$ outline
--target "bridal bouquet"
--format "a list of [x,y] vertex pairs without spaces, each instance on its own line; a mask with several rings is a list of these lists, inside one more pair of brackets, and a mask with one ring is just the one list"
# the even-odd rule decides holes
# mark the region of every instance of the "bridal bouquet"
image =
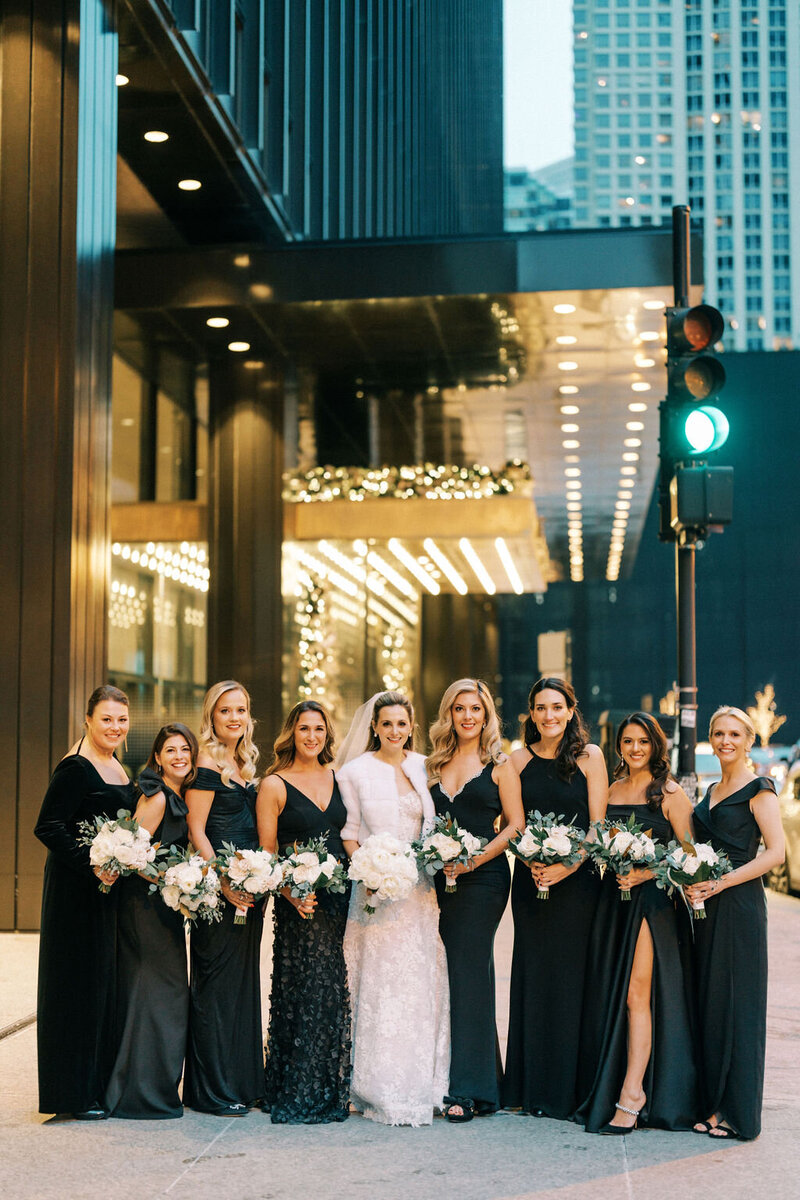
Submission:
[[[694,884],[718,879],[731,870],[730,860],[724,852],[715,850],[709,843],[695,843],[687,836],[680,841],[672,841],[668,845],[665,856],[659,864],[656,872],[658,886],[670,891],[677,886],[683,894],[684,887]],[[705,904],[701,899],[691,903],[694,920],[706,919]]]
[[[316,891],[326,890],[336,893],[343,893],[346,889],[346,876],[342,864],[334,857],[327,852],[326,838],[323,836],[302,845],[295,843],[290,853],[285,856],[281,862],[283,885],[289,887],[292,896],[304,899]],[[312,919],[314,914],[301,914],[307,919]]]
[[418,869],[411,845],[398,839],[389,833],[373,834],[352,855],[348,873],[348,879],[364,884],[367,900],[363,911],[370,915],[374,914],[377,903],[400,900],[407,897],[419,879]]
[[[521,833],[509,840],[508,849],[525,864],[537,863],[547,866],[559,863],[570,867],[581,861],[583,856],[582,846],[586,836],[585,832],[572,824],[565,824],[563,815],[556,816],[553,812],[543,815],[537,810],[528,814],[527,824]],[[549,884],[539,884],[536,899],[549,900]]]
[[[277,857],[265,850],[238,849],[230,843],[223,842],[221,851],[216,856],[214,861],[219,874],[226,879],[233,889],[248,892],[255,898],[260,898],[283,885],[283,872]],[[247,919],[247,907],[237,907],[233,924],[245,924]]]
[[[151,834],[133,818],[128,810],[119,810],[116,819],[109,819],[101,815],[79,823],[77,840],[80,845],[88,845],[91,867],[115,872],[121,876],[140,873],[154,879],[158,877],[158,868],[154,865],[159,844],[151,844]],[[110,885],[100,881],[100,890],[105,893],[110,892]]]
[[[452,816],[448,813],[436,817],[433,828],[430,832],[411,845],[419,868],[432,875],[449,863],[460,863],[467,864],[471,858],[480,853],[486,843],[486,839],[478,837],[461,828]],[[446,893],[456,892],[456,878],[448,879],[445,888]]]
[[[632,812],[624,824],[608,818],[603,822],[592,823],[598,840],[586,843],[586,850],[596,863],[616,875],[625,876],[635,869],[653,869],[664,855],[666,849],[652,840],[652,830],[645,830],[637,823]],[[621,889],[620,896],[621,901],[631,901],[631,889]]]
[[166,868],[156,884],[151,885],[151,891],[159,890],[165,904],[182,915],[187,922],[194,922],[199,918],[212,922],[220,921],[224,915],[220,901],[220,886],[219,877],[212,864],[191,848],[182,850],[172,846],[163,864]]

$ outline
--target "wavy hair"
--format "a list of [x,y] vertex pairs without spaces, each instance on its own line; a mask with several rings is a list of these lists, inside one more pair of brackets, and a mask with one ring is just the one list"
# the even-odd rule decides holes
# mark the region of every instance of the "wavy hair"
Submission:
[[718,719],[727,716],[733,718],[743,725],[747,736],[747,751],[751,749],[756,739],[756,732],[754,724],[748,714],[738,707],[722,705],[716,709],[709,722],[709,740],[712,736],[715,724]]
[[650,753],[648,768],[652,777],[645,791],[647,809],[657,811],[661,806],[667,782],[673,778],[670,771],[666,736],[662,728],[652,715],[641,711],[636,711],[629,715],[619,726],[614,747],[619,760],[613,772],[614,780],[623,779],[629,777],[629,768],[622,758],[621,745],[625,729],[630,725],[636,725],[644,729],[650,741]]
[[91,694],[87,702],[86,715],[91,718],[97,705],[105,701],[112,701],[123,705],[129,708],[129,699],[125,692],[118,688],[109,684],[98,686]]
[[378,696],[374,703],[371,716],[369,741],[365,751],[369,752],[379,750],[381,744],[375,728],[381,708],[397,706],[402,707],[406,712],[409,718],[410,730],[409,736],[404,744],[403,749],[414,750],[414,709],[409,699],[401,693],[396,691],[386,691]]
[[582,756],[589,741],[589,732],[578,707],[575,693],[570,683],[559,677],[541,677],[533,684],[528,697],[528,706],[529,712],[523,724],[523,740],[528,749],[541,740],[541,735],[530,713],[533,708],[536,696],[544,690],[555,690],[563,697],[568,707],[574,711],[568,723],[554,759],[557,775],[564,781],[570,781],[578,768],[578,759]]
[[440,778],[441,768],[453,758],[458,747],[458,741],[452,718],[452,708],[458,696],[464,693],[477,692],[483,706],[485,719],[480,737],[479,750],[480,759],[485,764],[491,761],[496,764],[505,761],[506,757],[502,747],[501,729],[493,698],[486,683],[478,679],[463,678],[455,681],[446,690],[442,697],[437,718],[430,728],[429,733],[432,749],[425,762],[429,781],[434,782]]
[[196,777],[197,771],[197,759],[199,750],[198,741],[193,732],[185,724],[174,722],[165,725],[158,731],[146,763],[144,767],[159,774],[163,773],[157,762],[156,757],[161,751],[166,741],[173,737],[183,737],[190,749],[191,768],[187,775],[180,785],[181,794],[191,787]]
[[293,765],[296,756],[295,737],[295,729],[303,712],[315,712],[322,716],[326,726],[326,738],[323,748],[317,757],[320,765],[325,766],[332,762],[335,757],[334,745],[335,741],[335,732],[330,714],[322,704],[314,700],[306,700],[298,703],[291,709],[273,746],[273,758],[265,774],[270,775],[289,768]]
[[248,691],[242,684],[234,680],[225,680],[212,685],[206,693],[203,702],[200,733],[198,739],[199,751],[209,755],[219,770],[225,785],[230,786],[234,769],[226,759],[226,746],[218,739],[214,726],[213,714],[219,700],[225,693],[239,689],[245,697],[247,705],[247,722],[245,731],[239,739],[234,751],[234,759],[244,780],[249,783],[255,780],[259,752],[253,740],[254,722],[251,713],[251,703]]

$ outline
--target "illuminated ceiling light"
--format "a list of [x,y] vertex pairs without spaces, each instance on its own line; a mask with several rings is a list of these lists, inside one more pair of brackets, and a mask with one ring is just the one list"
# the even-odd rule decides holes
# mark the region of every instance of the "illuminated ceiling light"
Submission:
[[623,444],[627,447],[640,447],[642,443],[641,438],[625,438]]
[[612,540],[610,543],[610,550],[618,552],[622,552],[624,548],[624,542],[617,540]]
[[644,342],[657,341],[663,336],[658,331],[644,331],[639,334],[640,340]]
[[228,344],[228,348],[231,352],[238,353],[247,352],[250,348],[250,343],[243,341],[233,341]]
[[244,253],[236,255],[233,259],[233,264],[240,268],[248,268],[251,264],[251,260],[249,254]]
[[640,431],[644,430],[644,424],[640,421],[630,421],[626,423],[626,429],[630,431]]
[[647,411],[648,405],[644,402],[639,401],[629,403],[628,408],[630,412],[643,412]]
[[577,415],[580,411],[579,406],[574,404],[565,404],[560,407],[560,412],[565,415]]
[[635,392],[645,392],[652,389],[649,383],[642,381],[638,381],[631,384],[631,390]]
[[440,569],[459,594],[464,595],[469,591],[465,582],[436,544],[431,538],[426,538],[423,543],[425,551]]
[[248,360],[243,363],[244,368],[248,370],[257,370],[262,368],[266,365],[263,361],[259,360]]
[[562,361],[558,363],[558,369],[564,371],[572,371],[578,369],[578,363],[571,361]]
[[129,77],[119,72],[116,76],[115,81],[117,87],[122,87],[126,85],[130,82]]
[[582,488],[582,484],[580,480],[573,480],[571,479],[566,481],[565,488],[567,492],[574,491],[580,491]]
[[564,462],[568,464],[578,464],[581,460],[580,455],[576,454],[569,454],[565,456]]
[[633,493],[625,487],[621,487],[618,491],[617,498],[622,499],[629,500],[633,498]]
[[568,512],[575,512],[580,513],[582,510],[582,504],[579,496],[576,496],[568,500],[566,506]]
[[561,432],[566,433],[578,433],[580,430],[580,426],[576,423],[565,423],[561,425]]
[[634,360],[635,365],[640,368],[643,369],[651,368],[656,365],[654,359],[645,356],[637,355]]
[[519,595],[524,591],[523,584],[512,558],[505,541],[502,537],[495,538],[495,545],[505,571],[514,592]]
[[413,586],[379,555],[374,551],[369,551],[367,555],[367,563],[376,570],[402,594],[412,600],[417,600],[417,593]]
[[565,385],[567,384],[559,386],[558,390],[560,395],[575,395],[579,393],[579,387],[575,385]]
[[178,188],[184,191],[195,191],[201,189],[202,185],[201,181],[194,179],[183,179],[178,182]]
[[165,143],[169,138],[169,134],[163,131],[155,130],[144,132],[144,139],[151,143]]
[[577,310],[574,305],[566,303],[558,304],[553,307],[553,311],[558,314],[569,314],[573,313]]
[[664,302],[660,300],[651,299],[643,302],[643,308],[647,310],[657,311],[665,308]]
[[572,345],[577,343],[577,337],[572,335],[561,335],[556,337],[556,343],[559,345]]
[[441,592],[439,585],[435,580],[402,545],[398,539],[392,537],[387,544],[388,549],[425,588],[430,594],[437,595]]
[[580,448],[580,441],[573,439],[569,439],[562,441],[562,448],[571,450]]
[[211,317],[206,320],[206,325],[212,328],[226,328],[230,323],[229,318],[220,316],[215,317]]
[[580,477],[581,473],[581,469],[577,467],[567,467],[564,471],[565,476],[568,478],[576,478]]
[[622,512],[626,512],[631,508],[630,502],[626,501],[617,501],[615,505],[615,510]]
[[637,452],[633,451],[625,451],[622,456],[623,461],[628,462],[634,462],[638,461],[640,456]]
[[496,591],[496,587],[493,581],[476,552],[467,538],[461,538],[458,546],[484,589],[489,595],[494,595]]

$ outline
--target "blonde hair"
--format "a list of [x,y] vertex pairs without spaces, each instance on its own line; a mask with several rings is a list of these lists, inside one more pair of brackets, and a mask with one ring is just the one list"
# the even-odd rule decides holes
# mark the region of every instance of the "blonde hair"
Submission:
[[306,700],[298,703],[291,709],[273,746],[273,758],[266,773],[270,775],[290,768],[293,764],[296,756],[295,729],[302,714],[308,712],[318,713],[323,719],[326,726],[326,736],[324,745],[317,757],[320,765],[325,766],[332,762],[335,757],[334,747],[335,733],[330,715],[324,706],[316,700]]
[[214,711],[221,697],[228,692],[235,690],[241,691],[246,699],[247,709],[247,721],[245,731],[239,739],[234,751],[234,759],[245,782],[254,782],[256,775],[256,766],[259,756],[259,752],[253,740],[254,724],[250,711],[251,703],[248,691],[242,684],[234,680],[225,680],[212,685],[205,694],[202,710],[200,731],[198,739],[199,751],[208,754],[220,771],[224,785],[230,786],[234,769],[227,760],[227,748],[218,738],[214,728],[213,717]]
[[751,750],[756,738],[756,730],[750,717],[741,708],[730,706],[719,706],[712,716],[709,725],[709,740],[712,736],[715,724],[722,717],[731,717],[739,722],[745,729],[747,736],[747,750]]
[[470,692],[477,693],[484,708],[485,722],[480,736],[479,753],[481,761],[499,763],[505,761],[506,757],[502,747],[500,723],[492,696],[485,682],[477,679],[458,679],[447,688],[441,700],[437,719],[430,728],[429,734],[433,750],[426,761],[429,782],[439,780],[441,768],[454,757],[458,744],[452,718],[452,708],[459,695]]

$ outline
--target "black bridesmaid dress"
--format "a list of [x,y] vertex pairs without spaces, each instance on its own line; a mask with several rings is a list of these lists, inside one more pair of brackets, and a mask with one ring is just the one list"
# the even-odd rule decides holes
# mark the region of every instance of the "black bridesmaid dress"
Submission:
[[[184,1104],[198,1111],[221,1115],[234,1115],[252,1106],[263,1094],[263,1064],[259,957],[263,922],[263,905],[258,903],[249,908],[245,925],[234,924],[236,907],[223,900],[223,920],[217,923],[195,920],[191,931],[190,1018],[184,1085]],[[239,849],[258,848],[255,809],[256,788],[233,781],[226,787],[219,772],[200,767],[192,788],[215,793],[204,831],[216,852],[227,841]]]
[[49,849],[44,871],[38,981],[37,1030],[40,1111],[44,1113],[81,1113],[100,1107],[114,1059],[114,998],[116,930],[119,882],[104,894],[89,862],[89,847],[77,844],[77,823],[102,815],[113,819],[119,809],[132,809],[134,783],[116,784],[106,782],[89,759],[74,753],[57,764],[41,808],[34,835]]
[[[589,939],[601,885],[589,862],[551,888],[547,902],[537,900],[537,888],[529,867],[515,859],[511,897],[514,920],[514,944],[511,976],[509,1031],[503,1094],[503,1104],[561,1120],[572,1116],[577,1105],[578,1033],[581,1022],[585,971]],[[524,811],[554,812],[585,831],[589,829],[588,787],[585,775],[577,768],[568,782],[558,775],[555,761],[534,754],[520,775]]]
[[[499,1109],[502,1072],[495,1016],[494,938],[507,903],[510,886],[510,869],[504,852],[458,878],[456,892],[446,893],[446,878],[441,870],[434,877],[440,912],[439,931],[446,950],[450,993],[451,1035],[450,1089],[446,1104],[471,1099],[477,1113],[490,1113]],[[491,842],[495,835],[494,822],[503,812],[498,788],[492,777],[494,764],[490,762],[451,797],[438,781],[430,788],[437,816],[448,813],[466,830]]]
[[[183,916],[167,907],[158,893],[150,893],[150,884],[136,875],[120,879],[117,958],[117,1056],[106,1093],[105,1106],[112,1117],[135,1119],[164,1119],[181,1117],[183,1112],[179,1089],[187,1041],[189,1010],[189,989]],[[152,838],[153,842],[185,849],[188,839],[185,800],[167,787],[158,772],[145,768],[138,780],[139,792],[149,797],[162,790],[166,801],[163,819]]]
[[[306,920],[287,899],[277,895],[274,904],[274,943],[270,1017],[266,1051],[264,1110],[270,1112],[272,1123],[313,1124],[344,1121],[348,1117],[351,1070],[350,1002],[343,946],[349,903],[349,887],[344,893],[318,892],[314,918]],[[293,784],[279,776],[286,786],[286,802],[278,820],[277,841],[282,854],[293,843],[301,844],[325,835],[328,852],[344,864],[348,860],[340,837],[347,813],[335,778],[331,798],[324,812]]]
[[[604,876],[589,948],[580,1043],[579,1084],[582,1101],[575,1118],[594,1134],[613,1117],[627,1067],[627,995],[637,939],[643,922],[647,922],[652,937],[654,957],[651,990],[652,1050],[642,1086],[647,1098],[638,1123],[666,1130],[689,1130],[697,1117],[697,1075],[690,1000],[690,918],[682,901],[671,897],[652,880],[631,888],[631,901],[622,901],[615,876],[607,871]],[[666,846],[675,835],[661,809],[653,811],[644,804],[609,804],[607,815],[625,823],[632,812],[638,824],[652,831],[653,840]]]
[[[694,956],[697,990],[703,1120],[715,1113],[744,1139],[755,1139],[760,1133],[766,1042],[767,976],[767,907],[762,878],[758,877],[724,891],[705,902],[706,919],[694,922],[695,937]],[[727,853],[735,870],[755,858],[761,837],[759,827],[748,805],[761,790],[776,791],[772,779],[761,776],[712,806],[713,784],[693,813],[696,837]]]

